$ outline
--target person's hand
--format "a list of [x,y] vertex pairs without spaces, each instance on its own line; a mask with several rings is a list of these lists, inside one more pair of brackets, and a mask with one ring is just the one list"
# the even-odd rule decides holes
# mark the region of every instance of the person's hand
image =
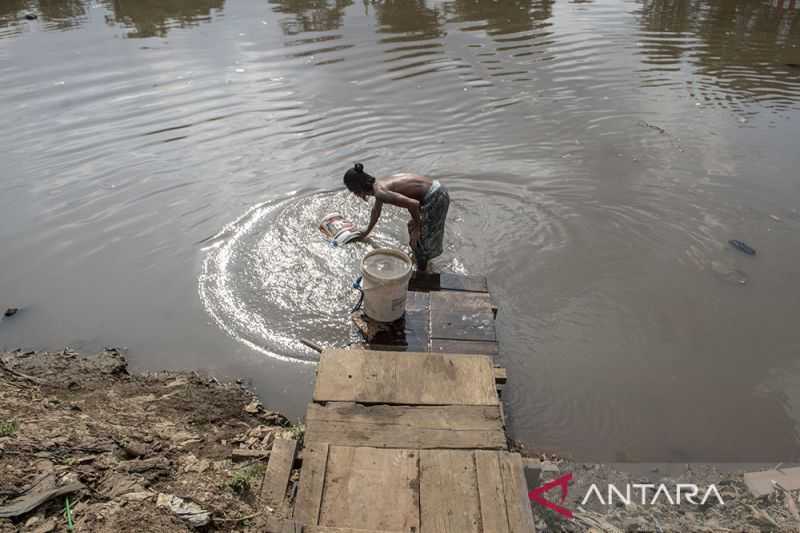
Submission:
[[413,250],[417,245],[420,239],[421,234],[419,226],[415,224],[412,228],[409,229],[410,241],[410,245]]

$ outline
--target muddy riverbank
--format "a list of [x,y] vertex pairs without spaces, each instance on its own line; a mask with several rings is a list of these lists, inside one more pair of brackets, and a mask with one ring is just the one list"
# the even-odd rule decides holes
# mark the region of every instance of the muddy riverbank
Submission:
[[41,533],[69,530],[65,513],[67,497],[75,532],[178,532],[198,526],[217,531],[262,531],[270,509],[256,504],[269,451],[275,437],[300,438],[303,429],[292,425],[284,416],[264,409],[252,393],[236,383],[225,383],[191,372],[165,372],[135,375],[129,372],[124,355],[113,348],[87,357],[70,352],[13,352],[0,354],[0,517],[34,504],[35,496],[67,491],[34,506],[30,511],[0,519],[0,532],[27,531]]
[[[67,491],[35,505],[29,510],[0,520],[0,533],[68,531],[67,498],[75,531],[110,532],[170,532],[196,529],[218,531],[266,531],[271,509],[259,503],[260,485],[274,438],[302,438],[303,425],[293,425],[284,416],[266,409],[250,391],[236,383],[223,383],[195,372],[130,373],[124,355],[114,348],[87,357],[71,352],[0,352],[0,517],[17,503],[18,509],[35,495],[68,487]],[[741,470],[697,464],[668,464],[633,467],[581,463],[544,456],[528,459],[532,476],[528,481],[530,488],[570,475],[564,507],[574,514],[569,520],[534,503],[538,531],[716,531],[796,531],[800,523],[797,517],[798,491],[778,491],[758,499],[746,488]],[[713,484],[723,504],[713,495],[701,504],[672,505],[676,487],[688,483],[699,485],[702,497]],[[632,502],[606,502],[610,483],[624,495],[628,485],[634,486]],[[559,503],[558,489],[545,493],[544,498]],[[589,501],[582,501],[593,484],[600,489]],[[644,506],[637,487],[647,484]],[[666,491],[657,497],[655,493],[662,484]]]

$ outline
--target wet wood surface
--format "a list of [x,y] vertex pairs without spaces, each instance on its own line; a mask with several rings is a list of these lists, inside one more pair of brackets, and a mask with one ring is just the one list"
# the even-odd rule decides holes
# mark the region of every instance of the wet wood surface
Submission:
[[508,378],[506,371],[493,361],[499,353],[495,328],[496,312],[484,278],[440,274],[417,275],[411,280],[404,319],[392,324],[377,324],[362,316],[353,318],[364,339],[352,349],[329,349],[322,352],[312,402],[308,407],[300,476],[291,525],[309,533],[533,533],[533,521],[520,454],[509,452],[499,388]]

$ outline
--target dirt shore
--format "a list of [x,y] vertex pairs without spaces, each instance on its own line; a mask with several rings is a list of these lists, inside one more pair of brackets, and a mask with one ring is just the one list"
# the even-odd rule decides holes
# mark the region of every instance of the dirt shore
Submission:
[[[291,425],[285,416],[266,410],[252,393],[238,384],[225,383],[190,372],[165,372],[137,375],[129,374],[123,353],[113,349],[86,357],[70,352],[0,352],[0,533],[71,531],[110,533],[204,531],[267,531],[273,511],[257,502],[269,451],[275,438],[302,439],[303,427]],[[534,503],[537,531],[591,532],[652,531],[687,532],[691,531],[722,532],[800,531],[800,517],[797,513],[799,491],[776,490],[772,495],[756,498],[747,490],[740,471],[723,470],[711,465],[639,465],[637,469],[573,462],[551,456],[528,460],[540,476],[528,482],[531,488],[569,475],[568,494],[562,505],[573,513],[571,520]],[[713,498],[701,504],[673,505],[666,496],[651,504],[657,486],[664,485],[671,495],[680,483],[693,483],[705,488],[714,483],[724,504]],[[610,482],[624,494],[626,485],[651,485],[643,506],[635,488],[632,503],[581,501],[594,483],[604,499]],[[546,493],[545,499],[559,503],[558,489]]]
[[179,532],[198,527],[219,531],[262,531],[270,510],[256,504],[268,454],[274,438],[302,438],[302,427],[292,426],[284,416],[264,409],[252,393],[237,384],[224,384],[194,373],[165,372],[142,375],[130,375],[124,355],[113,348],[105,352],[85,357],[68,351],[56,353],[13,352],[0,354],[0,516],[11,507],[19,511],[38,498],[48,497],[32,509],[0,520],[0,532],[25,531],[40,533],[73,530],[99,532]]

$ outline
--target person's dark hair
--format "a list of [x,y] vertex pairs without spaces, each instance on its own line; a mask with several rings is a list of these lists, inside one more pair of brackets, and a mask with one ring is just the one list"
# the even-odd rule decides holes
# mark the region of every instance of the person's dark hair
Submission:
[[356,193],[368,193],[373,191],[373,186],[376,181],[374,177],[364,172],[363,164],[359,163],[355,163],[354,167],[348,170],[345,174],[343,180],[349,191]]

